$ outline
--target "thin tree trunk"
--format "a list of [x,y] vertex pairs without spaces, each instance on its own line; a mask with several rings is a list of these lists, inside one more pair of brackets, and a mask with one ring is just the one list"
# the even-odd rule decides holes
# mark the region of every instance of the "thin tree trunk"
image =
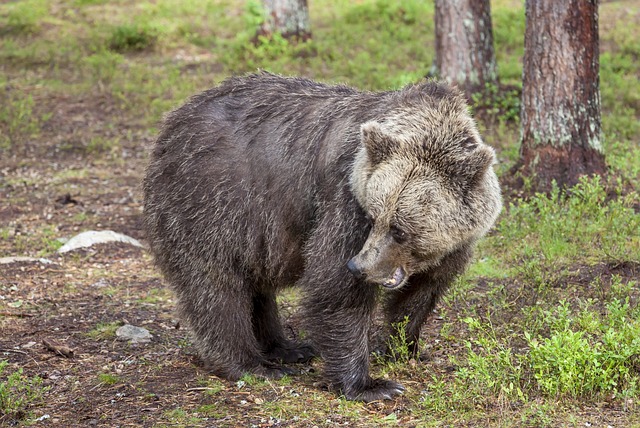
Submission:
[[497,83],[497,76],[490,7],[490,0],[435,0],[436,58],[435,64],[436,72],[440,77],[450,83],[458,85],[469,97],[473,92],[482,91],[487,83]]
[[270,37],[275,33],[280,33],[285,39],[308,40],[311,36],[310,24],[307,0],[263,0],[266,18],[258,31],[258,35]]
[[560,187],[574,186],[582,175],[603,174],[607,171],[601,143],[601,122],[599,76],[598,0],[526,0],[525,52],[523,63],[523,86],[521,116],[521,167],[524,174],[533,176],[537,190],[548,191],[554,179]]

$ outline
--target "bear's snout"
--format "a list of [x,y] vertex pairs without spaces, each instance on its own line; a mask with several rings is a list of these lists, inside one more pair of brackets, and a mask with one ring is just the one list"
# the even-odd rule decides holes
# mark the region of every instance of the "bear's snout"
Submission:
[[346,266],[356,279],[361,280],[365,280],[370,283],[380,285],[388,289],[398,288],[405,284],[409,274],[404,264],[396,257],[389,256],[398,256],[387,248],[383,251],[378,248],[368,248],[352,258],[347,262]]
[[354,256],[354,258],[350,259],[347,265],[348,270],[358,279],[362,279],[366,276],[362,270],[359,265],[356,261]]

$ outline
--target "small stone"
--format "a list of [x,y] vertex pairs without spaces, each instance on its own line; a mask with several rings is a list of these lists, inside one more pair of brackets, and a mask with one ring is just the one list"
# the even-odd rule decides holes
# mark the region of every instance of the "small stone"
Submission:
[[102,231],[89,231],[83,232],[73,237],[64,245],[58,249],[58,253],[64,253],[81,248],[91,247],[93,245],[112,242],[122,242],[139,247],[144,247],[139,241],[129,236],[118,233],[108,230],[104,230]]
[[91,283],[91,287],[101,288],[110,286],[109,285],[109,284],[104,278],[100,278],[98,281],[92,284]]
[[127,340],[131,343],[146,343],[150,342],[153,337],[147,329],[141,327],[137,327],[129,324],[125,324],[116,330],[116,336],[121,340]]

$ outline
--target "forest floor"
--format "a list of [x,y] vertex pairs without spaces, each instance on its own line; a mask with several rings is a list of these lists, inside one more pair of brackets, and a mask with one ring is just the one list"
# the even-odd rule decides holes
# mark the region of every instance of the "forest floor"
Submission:
[[[347,81],[366,89],[395,87],[419,77],[433,53],[422,53],[433,42],[432,27],[420,14],[433,12],[429,2],[403,1],[398,9],[380,0],[312,7],[316,40],[329,40],[333,45],[290,46],[280,40],[243,50],[236,36],[255,14],[224,1],[197,2],[185,1],[128,2],[77,1],[68,9],[62,1],[30,1],[0,4],[0,257],[27,256],[37,260],[0,264],[0,426],[297,426],[558,426],[617,427],[640,426],[640,287],[639,141],[640,77],[638,34],[614,25],[615,21],[640,23],[640,6],[629,0],[603,5],[603,94],[611,178],[587,181],[572,196],[532,195],[508,189],[503,217],[478,250],[477,260],[423,327],[424,362],[402,355],[403,343],[395,344],[401,358],[393,363],[372,357],[373,373],[403,382],[407,393],[393,400],[366,404],[348,401],[326,387],[320,360],[293,366],[299,373],[274,382],[248,377],[233,383],[213,376],[204,369],[174,311],[175,301],[146,250],[125,244],[106,244],[58,255],[62,241],[86,230],[112,230],[146,242],[142,227],[141,180],[161,115],[191,95],[231,74],[261,67],[287,74],[305,74],[322,80]],[[498,149],[502,181],[517,156],[517,94],[502,88],[486,103],[476,103],[488,141]],[[518,76],[518,45],[522,36],[498,32],[496,40],[504,81]],[[523,31],[524,11],[503,0],[493,7],[499,29],[510,22]],[[299,334],[295,291],[286,292],[279,298],[287,331]],[[116,330],[125,323],[146,328],[153,336],[150,342],[134,344],[117,339]],[[369,26],[399,25],[398,31],[381,34],[382,40],[363,38]],[[426,38],[409,41],[418,31],[431,33]],[[339,25],[350,25],[354,34],[342,32]],[[225,24],[212,29],[207,18]],[[376,56],[385,45],[386,61]]]

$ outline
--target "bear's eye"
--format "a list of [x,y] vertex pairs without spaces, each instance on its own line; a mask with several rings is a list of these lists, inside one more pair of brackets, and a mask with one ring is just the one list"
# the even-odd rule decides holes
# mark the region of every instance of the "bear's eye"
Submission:
[[396,226],[391,226],[390,228],[390,232],[393,238],[397,243],[401,244],[407,241],[408,236],[406,232],[400,229]]

